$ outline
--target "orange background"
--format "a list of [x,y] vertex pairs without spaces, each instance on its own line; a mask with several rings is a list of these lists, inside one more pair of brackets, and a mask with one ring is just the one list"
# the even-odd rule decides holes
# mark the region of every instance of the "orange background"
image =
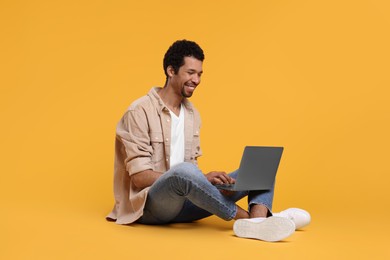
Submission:
[[[386,243],[390,230],[388,149],[390,142],[389,70],[390,50],[390,6],[388,1],[192,1],[0,1],[0,106],[1,214],[0,259],[87,259],[128,258],[136,256],[181,259],[213,258],[217,259],[247,256],[274,258],[329,259],[390,258]],[[201,130],[203,155],[199,164],[204,171],[219,170],[231,171],[238,167],[244,145],[280,145],[286,147],[278,174],[274,206],[275,212],[288,207],[302,207],[311,212],[314,221],[305,231],[297,232],[284,243],[275,244],[235,238],[231,229],[232,222],[225,222],[213,217],[192,225],[176,225],[168,227],[120,226],[105,222],[104,218],[113,205],[112,184],[113,148],[116,123],[133,100],[147,93],[152,86],[161,86],[164,82],[162,58],[169,45],[177,39],[194,40],[202,46],[206,55],[202,82],[191,100],[201,112],[203,125]]]

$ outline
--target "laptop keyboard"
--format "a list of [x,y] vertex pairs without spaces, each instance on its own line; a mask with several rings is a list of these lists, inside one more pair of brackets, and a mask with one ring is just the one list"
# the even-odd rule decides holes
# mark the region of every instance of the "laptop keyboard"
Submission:
[[219,189],[223,189],[228,190],[233,189],[235,184],[215,184],[214,186],[218,188]]

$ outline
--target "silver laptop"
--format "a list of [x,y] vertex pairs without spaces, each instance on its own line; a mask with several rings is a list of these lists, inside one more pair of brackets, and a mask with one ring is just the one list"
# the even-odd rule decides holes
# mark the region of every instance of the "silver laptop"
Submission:
[[283,151],[283,147],[274,147],[252,146],[246,146],[242,157],[236,181],[234,184],[226,184],[214,185],[219,189],[236,191],[249,190],[268,190],[273,187],[276,175],[282,154]]

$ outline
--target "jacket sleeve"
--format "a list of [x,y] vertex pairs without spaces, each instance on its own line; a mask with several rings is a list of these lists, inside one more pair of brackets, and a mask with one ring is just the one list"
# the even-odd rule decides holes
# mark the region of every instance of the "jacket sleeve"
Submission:
[[125,149],[126,155],[125,163],[126,167],[126,171],[131,175],[149,169],[153,169],[152,162],[152,154],[153,150],[150,142],[149,129],[146,112],[141,107],[137,107],[135,108],[130,108],[125,114],[120,121],[117,126],[116,133],[118,139],[122,142]]

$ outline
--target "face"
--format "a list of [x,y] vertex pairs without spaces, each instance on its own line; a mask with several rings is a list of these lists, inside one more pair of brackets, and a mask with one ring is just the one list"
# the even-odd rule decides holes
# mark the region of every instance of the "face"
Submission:
[[201,76],[203,72],[202,67],[202,61],[198,60],[193,57],[184,57],[184,65],[180,67],[178,73],[177,71],[176,75],[171,67],[168,68],[168,74],[170,77],[170,83],[175,90],[183,97],[187,98],[191,97],[196,87],[200,84]]

